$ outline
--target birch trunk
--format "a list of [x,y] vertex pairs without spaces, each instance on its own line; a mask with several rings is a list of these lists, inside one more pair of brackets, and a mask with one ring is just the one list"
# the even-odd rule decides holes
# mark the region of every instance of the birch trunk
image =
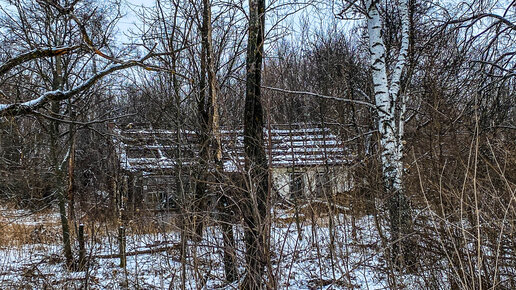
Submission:
[[[371,55],[371,66],[376,106],[378,107],[378,127],[380,135],[381,159],[384,186],[389,198],[388,205],[391,230],[391,241],[392,245],[391,256],[397,265],[406,264],[410,249],[410,244],[403,240],[411,233],[411,216],[408,200],[403,189],[402,179],[403,175],[403,141],[405,98],[399,98],[400,92],[400,82],[403,70],[405,66],[409,45],[409,9],[408,0],[400,0],[400,12],[402,23],[402,40],[397,62],[391,73],[390,83],[387,76],[386,52],[382,34],[382,21],[377,6],[379,1],[373,0],[366,1],[369,42],[369,47]],[[401,107],[402,112],[396,112],[397,106]]]

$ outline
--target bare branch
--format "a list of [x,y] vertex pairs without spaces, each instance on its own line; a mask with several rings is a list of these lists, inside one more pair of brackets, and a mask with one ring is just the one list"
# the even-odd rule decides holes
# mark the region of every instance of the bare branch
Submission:
[[51,57],[66,54],[71,52],[79,48],[81,46],[73,46],[69,47],[50,48],[42,49],[38,49],[32,50],[28,52],[23,53],[10,59],[0,66],[0,76],[6,73],[15,67],[21,64],[31,60],[47,57]]
[[101,51],[97,48],[96,48],[87,31],[86,27],[73,12],[74,8],[73,6],[79,1],[74,1],[73,4],[68,7],[64,7],[59,4],[58,1],[46,0],[37,0],[37,2],[43,5],[46,4],[57,9],[61,13],[70,16],[74,21],[77,25],[81,33],[82,38],[87,47],[94,53],[104,58],[117,63],[122,63],[123,61],[116,58],[117,57],[110,56]]
[[51,120],[67,124],[72,124],[79,125],[82,127],[87,127],[94,124],[103,123],[123,118],[128,117],[134,116],[137,114],[135,113],[122,115],[109,118],[99,119],[89,121],[85,122],[75,121],[61,118],[57,118],[40,112],[33,112],[34,114],[50,120]]
[[[278,88],[266,86],[262,86],[262,88],[269,90],[274,91],[285,93],[293,95],[302,95],[315,97],[319,98],[332,100],[336,101],[352,103],[364,105],[375,109],[376,110],[382,111],[382,109],[381,109],[374,104],[368,102],[357,100],[342,98],[333,96],[329,96],[316,93],[312,92],[300,91],[295,91]],[[383,112],[386,113],[388,112]]]
[[59,101],[68,99],[77,94],[90,88],[98,81],[104,77],[114,72],[125,69],[130,67],[142,65],[140,61],[133,60],[111,65],[93,76],[80,85],[70,90],[64,92],[60,90],[50,91],[44,93],[39,97],[35,99],[21,103],[4,104],[0,104],[0,117],[24,115],[32,112],[42,107],[51,101]]
[[471,25],[480,20],[484,18],[493,18],[506,25],[512,29],[512,30],[516,30],[516,24],[512,22],[508,19],[502,16],[492,13],[483,13],[479,14],[476,14],[469,17],[458,19],[448,21],[446,24],[461,24],[467,22],[472,21]]

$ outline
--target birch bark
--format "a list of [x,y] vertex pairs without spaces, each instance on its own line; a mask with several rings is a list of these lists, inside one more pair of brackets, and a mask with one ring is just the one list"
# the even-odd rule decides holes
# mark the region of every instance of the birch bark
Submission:
[[[404,240],[411,231],[411,217],[408,200],[403,189],[402,179],[403,175],[403,147],[404,115],[406,98],[400,98],[401,77],[405,66],[409,47],[409,5],[408,0],[401,0],[399,6],[402,25],[401,31],[402,39],[397,61],[391,73],[391,80],[389,81],[387,73],[386,52],[382,34],[382,20],[379,13],[377,0],[367,0],[366,5],[370,55],[371,53],[371,66],[376,106],[378,107],[378,127],[380,135],[381,157],[384,187],[390,197],[388,202],[392,244],[391,255],[397,265],[406,264],[409,252],[408,244]],[[400,108],[398,113],[396,108]]]

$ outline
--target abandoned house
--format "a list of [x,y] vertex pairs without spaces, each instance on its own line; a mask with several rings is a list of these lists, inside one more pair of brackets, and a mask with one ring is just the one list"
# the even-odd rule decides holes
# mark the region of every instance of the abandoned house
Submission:
[[[183,190],[187,190],[192,184],[191,176],[195,176],[196,166],[199,162],[199,153],[198,135],[193,131],[184,130],[179,133],[173,130],[153,129],[147,124],[131,124],[125,125],[111,125],[118,175],[129,184],[129,201],[147,208],[162,208],[170,205],[164,201],[178,196],[177,183],[181,181]],[[271,175],[273,193],[280,197],[289,199],[299,197],[319,197],[326,194],[335,194],[349,191],[354,183],[349,172],[353,157],[338,136],[329,129],[315,126],[287,125],[274,125],[264,130],[264,142]],[[224,175],[245,174],[244,163],[243,130],[233,130],[221,129],[221,137]],[[177,176],[183,176],[181,180]]]

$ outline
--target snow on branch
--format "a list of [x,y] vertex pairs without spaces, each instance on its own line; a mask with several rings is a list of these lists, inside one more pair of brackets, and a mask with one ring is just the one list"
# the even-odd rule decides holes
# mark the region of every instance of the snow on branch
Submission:
[[20,103],[4,104],[0,104],[0,117],[23,115],[28,114],[42,107],[50,101],[59,101],[71,98],[73,96],[92,87],[95,83],[104,77],[114,72],[135,66],[143,66],[140,60],[132,60],[110,65],[103,70],[94,75],[79,85],[70,90],[65,91],[57,90],[45,92],[40,96],[32,100]]

